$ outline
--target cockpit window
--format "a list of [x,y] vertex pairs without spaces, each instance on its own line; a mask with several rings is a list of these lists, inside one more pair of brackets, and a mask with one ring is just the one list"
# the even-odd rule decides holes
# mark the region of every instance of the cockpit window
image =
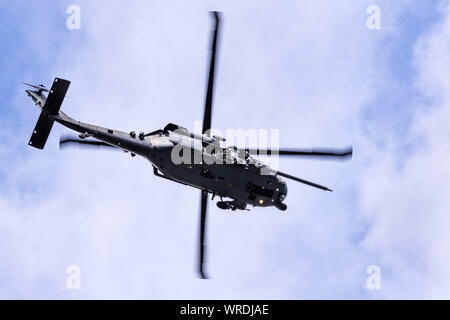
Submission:
[[247,191],[252,194],[256,194],[262,196],[270,198],[272,197],[275,191],[273,189],[269,189],[262,186],[260,186],[253,184],[250,183],[247,187]]

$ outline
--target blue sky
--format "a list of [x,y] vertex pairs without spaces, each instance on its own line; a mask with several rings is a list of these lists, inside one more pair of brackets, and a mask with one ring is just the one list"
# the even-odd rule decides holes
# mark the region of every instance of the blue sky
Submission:
[[[5,44],[0,54],[2,112],[0,123],[0,260],[0,298],[271,298],[275,299],[326,298],[448,298],[450,280],[445,272],[450,264],[447,234],[448,170],[444,161],[448,158],[447,129],[443,121],[450,112],[448,45],[450,19],[446,1],[286,1],[282,6],[276,1],[226,1],[185,3],[178,1],[111,2],[107,6],[99,1],[26,2],[0,1],[0,36]],[[39,113],[25,95],[19,81],[48,84],[57,76],[73,81],[62,109],[79,120],[122,130],[153,131],[171,121],[193,129],[193,121],[201,120],[211,20],[206,11],[216,9],[223,11],[213,125],[219,129],[280,128],[280,146],[354,146],[355,154],[351,162],[340,162],[281,159],[281,170],[332,187],[334,193],[325,193],[289,182],[287,215],[273,209],[253,209],[247,214],[222,214],[211,202],[208,235],[208,269],[212,279],[207,282],[196,279],[195,263],[199,192],[154,177],[148,162],[119,153],[78,150],[58,151],[58,138],[68,130],[55,125],[44,152],[26,146]],[[66,8],[72,4],[81,6],[81,30],[66,29]],[[379,265],[382,277],[382,290],[367,290],[367,266]],[[80,265],[82,280],[81,290],[67,290],[67,266]],[[381,30],[366,29],[367,6],[374,4],[381,8]]]

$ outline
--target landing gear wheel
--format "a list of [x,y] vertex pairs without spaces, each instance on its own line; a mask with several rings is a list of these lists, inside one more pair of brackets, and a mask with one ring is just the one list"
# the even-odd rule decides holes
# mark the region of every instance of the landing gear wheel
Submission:
[[230,206],[228,202],[222,201],[218,201],[216,204],[218,208],[223,209],[221,210],[226,210],[230,208]]
[[273,205],[275,205],[275,208],[276,206],[279,210],[284,211],[287,209],[287,205],[283,203],[279,202],[277,202]]

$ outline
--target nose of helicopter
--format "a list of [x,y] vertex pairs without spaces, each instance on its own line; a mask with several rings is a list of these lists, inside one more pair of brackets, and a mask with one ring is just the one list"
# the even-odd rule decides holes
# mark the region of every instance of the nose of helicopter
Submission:
[[285,211],[287,209],[287,205],[283,203],[287,195],[287,191],[288,191],[286,182],[282,179],[279,177],[277,177],[278,181],[278,186],[276,190],[277,191],[278,191],[275,195],[276,197],[274,203],[275,206],[279,209],[283,211]]
[[284,194],[284,199],[287,195],[288,189],[287,187],[287,183],[281,178],[277,176],[279,185],[278,186],[279,192],[280,194]]

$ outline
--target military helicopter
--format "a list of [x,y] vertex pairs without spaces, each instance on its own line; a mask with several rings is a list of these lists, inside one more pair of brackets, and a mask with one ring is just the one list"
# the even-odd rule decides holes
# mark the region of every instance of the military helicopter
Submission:
[[[212,12],[215,22],[210,53],[209,73],[204,110],[202,130],[201,134],[189,132],[186,128],[172,123],[167,124],[164,128],[147,133],[125,132],[85,123],[73,119],[60,110],[61,105],[71,82],[60,78],[55,78],[50,91],[42,85],[25,84],[33,88],[25,91],[39,108],[41,112],[29,142],[30,146],[40,149],[44,148],[54,122],[58,123],[79,133],[79,137],[61,136],[60,147],[76,144],[90,146],[103,146],[117,149],[130,153],[132,157],[139,155],[149,160],[153,167],[153,171],[156,176],[199,189],[201,193],[198,270],[201,278],[207,278],[204,268],[205,254],[205,233],[207,213],[208,194],[212,194],[212,201],[216,196],[220,198],[216,205],[222,210],[246,210],[247,206],[269,207],[273,206],[283,211],[288,208],[284,201],[287,194],[287,186],[282,177],[327,191],[333,191],[326,187],[270,168],[255,158],[259,155],[301,156],[308,157],[347,158],[352,156],[352,147],[338,150],[328,149],[282,149],[278,150],[264,149],[239,149],[233,146],[223,147],[224,139],[210,134],[211,126],[216,54],[220,23],[220,16],[218,12]],[[183,161],[186,155],[188,159],[198,161]],[[266,174],[261,174],[264,169]]]

